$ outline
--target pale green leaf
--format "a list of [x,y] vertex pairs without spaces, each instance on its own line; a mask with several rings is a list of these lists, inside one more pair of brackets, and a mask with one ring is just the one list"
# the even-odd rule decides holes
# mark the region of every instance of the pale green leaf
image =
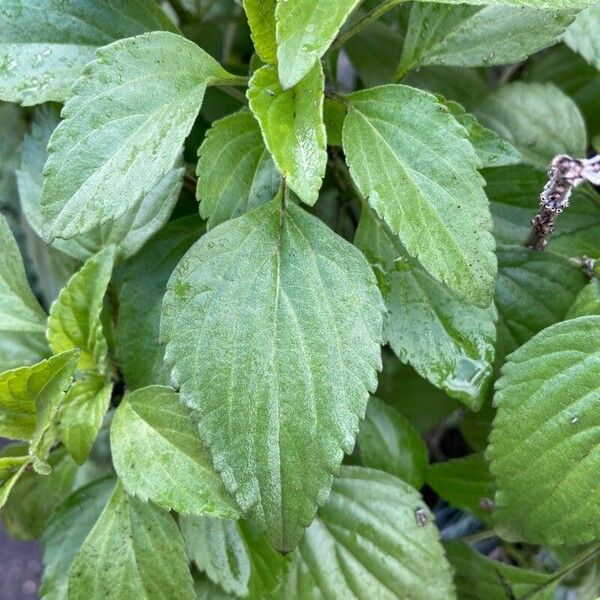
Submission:
[[596,5],[589,8],[578,14],[576,20],[567,30],[564,36],[565,43],[572,49],[584,57],[586,61],[600,70],[600,6]]
[[103,510],[115,484],[114,479],[108,477],[88,484],[74,493],[58,506],[51,518],[43,535],[44,549],[44,571],[40,590],[40,594],[43,600],[67,600],[68,575],[71,565],[78,551]]
[[126,491],[145,502],[149,499],[168,510],[172,509],[185,514],[206,515],[218,518],[234,518],[239,515],[234,500],[226,493],[221,480],[214,469],[208,452],[201,443],[191,410],[180,403],[178,394],[171,388],[160,386],[149,386],[127,395],[115,413],[111,427],[111,440],[112,458],[115,469]]
[[412,8],[399,72],[404,73],[411,69],[426,65],[477,66],[501,65],[520,62],[532,54],[555,43],[574,19],[575,11],[540,10],[523,6],[457,6],[433,3],[415,2]]
[[225,591],[239,597],[261,600],[272,597],[274,593],[284,581],[289,561],[270,546],[265,536],[259,533],[246,521],[227,521],[208,518],[188,517],[181,517],[179,521],[189,558],[194,561],[198,569],[206,573],[208,577]]
[[184,402],[198,411],[200,432],[227,487],[234,494],[243,511],[265,531],[272,544],[281,551],[292,549],[326,497],[344,453],[352,451],[360,417],[364,415],[369,393],[376,387],[376,370],[381,368],[380,349],[383,304],[372,271],[361,253],[295,204],[286,205],[277,199],[218,227],[202,237],[183,258],[170,280],[163,305],[162,334],[167,343],[166,360],[173,368],[172,376]]
[[500,5],[515,6],[520,8],[528,6],[541,9],[548,9],[569,10],[586,7],[594,4],[597,0],[468,0],[468,3],[463,0],[433,0],[437,3],[450,4],[463,4],[488,5],[493,6]]
[[197,595],[197,600],[235,600],[235,596],[228,594],[221,588],[207,578],[200,578],[196,576],[194,578],[194,588]]
[[119,293],[119,311],[116,335],[118,361],[122,368],[127,386],[131,390],[153,384],[161,384],[166,385],[170,384],[169,371],[163,363],[164,349],[159,342],[159,330],[162,301],[168,280],[173,270],[183,255],[203,232],[203,225],[198,217],[186,217],[168,224],[164,229],[148,242],[138,255],[124,264],[121,269],[122,284]]
[[339,478],[335,480],[327,505],[320,509],[319,514],[301,541],[290,572],[283,597],[287,600],[321,600],[354,598],[358,600],[430,600],[434,598],[454,599],[455,595],[450,568],[446,560],[432,515],[415,489],[400,480],[383,472],[357,467],[344,467]]
[[281,179],[265,146],[258,123],[249,111],[240,111],[217,121],[207,133],[205,140],[199,150],[197,196],[200,202],[200,213],[203,218],[208,220],[207,227],[212,228],[222,222],[235,217],[272,199],[278,191]]
[[524,161],[532,165],[546,169],[554,156],[565,153],[577,157],[584,157],[586,148],[586,130],[583,118],[576,104],[558,88],[552,84],[514,82],[500,88],[488,96],[479,106],[475,112],[482,122],[513,144],[521,153]]
[[74,94],[61,113],[64,119],[53,134],[48,147],[49,154],[41,200],[45,239],[76,237],[120,216],[133,207],[160,182],[177,162],[184,139],[190,131],[200,108],[207,85],[235,78],[222,69],[216,61],[192,42],[180,36],[164,32],[155,32],[116,42],[97,51],[97,60],[89,64],[73,89]]
[[[95,254],[105,247],[115,243],[117,247],[117,260],[130,256],[136,253],[152,235],[162,227],[168,219],[178,198],[182,183],[183,169],[172,169],[164,177],[149,193],[139,199],[137,203],[118,218],[95,228],[91,231],[68,240],[56,239],[52,245],[56,249],[67,255],[83,261]],[[38,236],[42,238],[42,225],[41,200],[43,180],[43,170],[48,154],[46,148],[50,138],[59,121],[59,114],[50,106],[46,105],[36,110],[30,131],[24,140],[21,166],[17,173],[18,187],[24,214],[29,224]]]
[[594,278],[591,282],[582,289],[576,297],[571,307],[567,313],[565,318],[567,319],[576,318],[580,316],[595,315],[600,315],[600,279]]
[[376,212],[399,237],[407,251],[418,260],[429,273],[462,296],[483,307],[490,304],[496,267],[488,203],[483,188],[483,180],[477,172],[478,159],[466,136],[466,132],[449,113],[446,107],[429,94],[406,86],[391,85],[353,93],[348,98],[349,106],[343,132],[344,148],[353,179]]
[[83,464],[87,459],[100,429],[104,417],[109,407],[113,387],[112,383],[106,381],[105,376],[90,372],[84,374],[82,378],[74,383],[66,394],[60,415],[59,432],[60,438],[74,460],[79,464]]
[[589,316],[565,321],[545,329],[511,355],[502,370],[502,377],[497,383],[494,401],[497,411],[490,437],[487,457],[498,487],[495,515],[496,524],[503,537],[553,545],[585,543],[600,536],[600,489],[596,486],[600,445],[600,414],[597,408],[600,395],[600,316]]
[[323,122],[324,76],[320,63],[313,67],[301,81],[292,89],[284,90],[278,81],[276,69],[267,65],[256,72],[250,82],[247,94],[251,109],[259,123],[266,146],[273,158],[275,164],[289,186],[303,202],[311,206],[316,202],[325,172],[327,159],[326,146],[326,130]]
[[94,49],[116,40],[156,29],[177,30],[163,11],[151,0],[56,0],[3,0],[0,12],[0,99],[19,103],[26,106],[49,101],[63,102],[68,96],[71,85],[79,76],[84,65],[94,59]]
[[243,0],[243,5],[247,16],[251,31],[252,38],[257,54],[264,63],[274,65],[277,61],[276,23],[275,18],[276,0]]
[[0,508],[5,505],[10,493],[21,476],[24,472],[30,460],[29,456],[0,456]]
[[52,351],[58,352],[72,348],[79,348],[81,352],[79,368],[85,370],[95,368],[103,370],[107,352],[107,344],[102,331],[101,315],[104,296],[111,278],[115,255],[115,247],[111,245],[86,261],[81,270],[74,274],[51,307],[48,322],[47,335]]
[[[550,575],[522,569],[502,562],[492,560],[474,550],[464,543],[459,541],[451,541],[444,544],[448,559],[454,569],[458,600],[507,600],[507,589],[511,590],[514,598],[522,598],[529,592],[541,585],[548,582]],[[550,585],[532,597],[538,600],[553,600],[555,586]]]
[[482,309],[459,298],[450,290],[432,277],[414,260],[410,258],[383,222],[366,209],[360,219],[355,242],[366,254],[377,269],[383,269],[384,273],[381,285],[388,310],[383,334],[399,359],[411,364],[422,376],[454,398],[476,410],[485,397],[491,379],[494,356],[496,310],[493,305]]
[[104,600],[109,597],[121,600],[153,600],[166,597],[170,600],[195,600],[195,595],[181,536],[173,519],[169,514],[151,504],[145,504],[134,498],[127,496],[122,487],[118,484],[98,520],[90,532],[73,562],[70,572],[68,586],[68,600]]
[[466,457],[430,465],[427,474],[427,484],[442,498],[455,507],[470,511],[483,520],[489,520],[495,492],[495,486],[482,454],[472,454]]
[[364,420],[361,424],[357,444],[361,461],[365,467],[381,470],[394,475],[418,489],[423,485],[428,459],[426,445],[420,435],[400,412],[373,396],[369,402]]
[[351,12],[358,5],[360,0],[337,0],[333,2],[326,0],[278,0],[276,11],[276,30],[278,47],[277,51],[279,79],[285,90],[297,85],[313,68],[316,62],[323,56]]

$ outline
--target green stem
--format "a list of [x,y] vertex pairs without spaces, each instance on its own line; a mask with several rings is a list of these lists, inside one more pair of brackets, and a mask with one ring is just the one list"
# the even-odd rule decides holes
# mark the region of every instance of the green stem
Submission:
[[347,30],[340,34],[331,46],[330,50],[335,50],[339,48],[351,38],[358,33],[369,26],[386,13],[407,0],[387,0],[368,13]]
[[465,543],[470,544],[489,539],[497,536],[495,530],[489,529],[490,530],[485,530],[473,533],[460,538],[459,537],[460,541]]
[[225,85],[217,85],[218,89],[239,101],[243,104],[247,104],[247,98],[243,93],[236,89],[229,87]]

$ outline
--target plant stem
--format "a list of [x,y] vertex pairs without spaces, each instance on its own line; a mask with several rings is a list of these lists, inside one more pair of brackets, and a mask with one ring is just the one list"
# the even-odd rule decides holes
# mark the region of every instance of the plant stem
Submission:
[[368,13],[347,30],[340,34],[331,46],[330,50],[336,50],[349,40],[352,37],[370,25],[392,9],[406,1],[407,0],[387,0]]
[[243,104],[247,104],[247,99],[245,95],[237,89],[222,85],[217,86],[219,90],[241,102]]
[[469,544],[476,543],[480,541],[486,540],[497,536],[496,531],[492,529],[488,529],[469,534],[458,539],[463,542]]

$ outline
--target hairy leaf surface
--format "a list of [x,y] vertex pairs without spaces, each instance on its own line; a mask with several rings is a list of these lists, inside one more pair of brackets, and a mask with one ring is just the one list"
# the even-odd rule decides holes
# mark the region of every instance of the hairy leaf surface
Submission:
[[274,65],[277,61],[276,21],[275,18],[276,0],[243,0],[243,4],[251,30],[252,38],[257,54],[264,63]]
[[586,61],[600,70],[600,7],[597,5],[589,8],[578,14],[574,22],[567,30],[564,37],[565,43],[571,48],[585,58]]

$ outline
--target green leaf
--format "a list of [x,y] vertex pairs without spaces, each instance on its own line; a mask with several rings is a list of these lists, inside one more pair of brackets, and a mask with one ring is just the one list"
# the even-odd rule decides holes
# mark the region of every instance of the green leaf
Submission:
[[525,162],[546,169],[554,156],[565,153],[577,157],[584,157],[586,148],[586,130],[582,115],[575,103],[553,84],[514,82],[500,88],[488,96],[476,110],[476,115],[488,126],[510,142],[520,151]]
[[[181,190],[183,169],[172,169],[164,177],[149,193],[139,199],[135,205],[118,218],[96,228],[91,231],[68,240],[56,239],[52,246],[61,252],[79,260],[84,261],[105,247],[115,243],[117,247],[117,260],[134,255],[156,231],[160,230],[170,216]],[[48,154],[46,148],[52,134],[59,122],[59,114],[49,105],[45,105],[36,111],[30,132],[25,136],[21,167],[17,174],[19,192],[24,213],[29,224],[38,236],[42,238],[42,223],[41,200],[43,180],[43,170]]]
[[6,505],[8,497],[18,480],[25,471],[30,460],[30,456],[0,456],[0,508]]
[[71,495],[58,506],[51,518],[43,534],[44,550],[44,569],[40,592],[43,600],[67,600],[68,576],[73,560],[90,531],[98,519],[108,500],[114,488],[114,478],[108,477],[93,482],[78,490]]
[[484,308],[491,302],[496,267],[490,217],[482,179],[477,172],[478,160],[464,130],[441,104],[430,94],[405,86],[390,85],[354,93],[348,97],[349,106],[343,132],[344,148],[352,176],[364,197],[402,242],[409,254],[417,258],[428,273],[464,297]]
[[277,63],[276,23],[275,18],[276,0],[243,0],[243,4],[251,30],[252,38],[257,54],[264,63],[273,65]]
[[536,52],[554,44],[574,19],[575,11],[540,10],[523,6],[460,6],[416,2],[412,8],[399,72],[404,73],[414,68],[426,65],[479,66],[501,65],[520,62]]
[[196,576],[194,578],[194,588],[197,595],[197,600],[235,600],[235,596],[228,594],[218,586],[207,578],[200,578]]
[[6,529],[11,536],[23,540],[30,540],[40,537],[57,505],[71,492],[74,482],[77,466],[70,458],[64,449],[60,448],[51,453],[48,461],[52,469],[50,475],[41,475],[32,471],[26,471],[15,484],[2,511],[3,518]]
[[83,370],[97,368],[102,371],[107,353],[107,344],[102,331],[101,315],[104,296],[111,278],[115,255],[115,246],[110,246],[86,261],[82,268],[71,278],[51,307],[48,322],[47,336],[52,350],[58,352],[72,348],[81,349],[79,368]]
[[168,280],[173,270],[183,255],[202,233],[204,229],[199,217],[185,217],[169,224],[144,247],[137,256],[131,259],[122,266],[120,272],[122,283],[119,293],[119,311],[116,336],[117,357],[123,371],[127,386],[131,390],[153,384],[169,385],[170,381],[168,368],[163,364],[164,348],[159,342],[159,327],[162,302]]
[[496,309],[492,306],[482,309],[461,299],[427,273],[416,261],[411,259],[386,226],[370,212],[364,210],[354,242],[362,249],[377,268],[384,270],[384,280],[381,285],[388,310],[384,328],[384,336],[400,360],[410,363],[421,375],[453,397],[475,410],[479,407],[485,396],[491,379],[494,354]]
[[83,76],[73,88],[74,95],[65,106],[62,113],[64,118],[52,136],[48,148],[49,152],[41,201],[45,238],[50,241],[58,237],[68,239],[89,231],[120,216],[135,205],[158,184],[175,165],[179,157],[183,141],[190,131],[201,105],[207,85],[234,79],[211,57],[189,40],[167,32],[155,32],[116,42],[97,51],[97,59],[86,67]]
[[87,537],[73,562],[70,572],[68,586],[68,600],[103,600],[108,597],[124,600],[151,600],[162,597],[171,600],[195,600],[195,595],[181,536],[173,519],[169,514],[151,504],[145,504],[134,498],[127,496],[122,487],[118,484],[98,520]]
[[83,464],[87,459],[101,427],[105,415],[109,407],[113,386],[111,382],[107,382],[105,377],[90,371],[71,386],[65,397],[60,416],[59,432],[60,438],[74,460],[79,464]]
[[479,123],[474,115],[467,113],[461,105],[453,101],[444,100],[442,96],[440,99],[449,110],[458,122],[467,130],[468,135],[468,139],[474,148],[483,167],[496,167],[519,163],[521,160],[521,154],[508,142],[494,132],[484,127]]
[[167,343],[166,362],[173,366],[172,379],[180,388],[182,401],[199,412],[199,431],[228,490],[234,494],[243,511],[266,532],[271,543],[280,550],[292,549],[328,493],[344,452],[352,451],[360,417],[364,415],[369,393],[376,387],[376,370],[381,368],[380,349],[383,304],[372,271],[360,252],[332,232],[327,226],[292,203],[286,205],[277,199],[218,227],[202,237],[183,258],[170,280],[163,305],[162,336]]
[[[462,542],[455,540],[444,544],[447,555],[455,573],[455,579],[459,600],[507,600],[507,589],[511,590],[513,598],[521,598],[541,585],[548,582],[550,575],[523,569],[497,561],[491,560]],[[537,600],[553,600],[555,585],[551,585],[533,596]]]
[[236,518],[239,513],[234,502],[224,489],[221,479],[214,470],[208,451],[202,446],[191,410],[180,403],[178,394],[170,387],[150,386],[127,395],[115,413],[111,427],[111,447],[114,467],[126,491],[146,502],[150,500],[168,510],[172,509],[184,514],[209,515],[218,518]]
[[598,449],[600,445],[600,416],[597,409],[597,402],[600,392],[600,316],[589,316],[565,321],[545,329],[511,355],[502,370],[502,377],[497,383],[494,404],[497,408],[487,455],[497,487],[495,519],[503,537],[551,545],[585,543],[600,536],[600,495],[596,485]]
[[281,179],[264,144],[258,123],[249,111],[240,111],[217,121],[207,133],[205,140],[199,150],[197,197],[200,202],[200,213],[203,218],[208,220],[207,227],[212,228],[220,223],[235,217],[272,199],[278,191]]
[[400,599],[429,600],[436,597],[451,600],[455,597],[450,568],[445,558],[433,517],[418,493],[409,485],[386,473],[358,467],[344,467],[340,477],[336,480],[327,504],[319,511],[319,515],[307,531],[299,546],[285,589],[285,600],[352,598],[359,600],[387,600]]
[[63,102],[68,96],[71,85],[79,76],[84,65],[94,59],[95,49],[113,41],[156,29],[177,30],[157,4],[150,0],[122,0],[117,3],[110,0],[69,0],[58,2],[54,0],[3,0],[0,16],[0,99],[19,103],[25,106],[51,101]]
[[574,301],[565,318],[567,319],[576,318],[580,316],[596,315],[600,315],[600,279],[595,278],[579,292]]
[[[548,9],[571,10],[588,6],[593,5],[596,0],[469,0],[468,4],[481,4],[493,6],[500,5],[504,5],[522,7],[529,6],[540,9]],[[445,4],[465,4],[464,0],[441,0]]]
[[576,18],[574,23],[568,28],[564,36],[565,43],[572,49],[584,57],[586,61],[600,70],[600,6],[596,5],[589,8],[579,13]]
[[405,481],[417,489],[423,485],[428,461],[426,445],[419,434],[402,414],[376,397],[372,397],[369,402],[365,418],[361,425],[357,442],[362,464],[366,467],[377,469],[387,472]]
[[273,158],[275,164],[289,186],[303,202],[311,206],[317,201],[326,167],[327,158],[326,147],[326,130],[323,122],[324,78],[322,67],[319,62],[293,89],[284,90],[278,80],[275,68],[266,66],[256,71],[250,82],[247,94],[251,109],[259,123],[266,146]]
[[288,560],[270,546],[265,536],[257,532],[247,521],[226,521],[208,518],[188,517],[181,517],[179,522],[189,557],[193,560],[199,570],[205,572],[209,578],[227,592],[239,597],[263,600],[270,598],[283,582],[288,568]]
[[279,79],[284,89],[292,88],[302,80],[313,68],[315,64],[325,53],[351,12],[358,4],[360,0],[338,0],[333,3],[327,0],[286,0],[277,2],[276,13],[277,24],[276,29],[278,47],[277,52]]
[[491,476],[482,454],[472,454],[463,458],[430,465],[427,472],[427,484],[441,497],[457,508],[470,511],[484,521],[490,521],[490,513],[495,492],[495,487]]

